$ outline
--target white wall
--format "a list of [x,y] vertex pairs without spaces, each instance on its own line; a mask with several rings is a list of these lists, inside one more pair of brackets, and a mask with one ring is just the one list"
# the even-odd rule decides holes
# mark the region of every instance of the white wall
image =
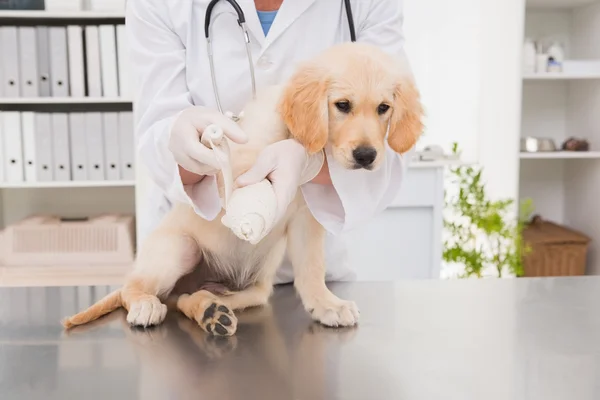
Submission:
[[406,50],[411,61],[427,113],[427,131],[418,147],[434,143],[443,145],[448,148],[452,142],[457,141],[463,150],[463,161],[479,161],[485,169],[490,192],[493,196],[516,197],[518,188],[518,145],[520,118],[521,78],[521,54],[525,7],[523,0],[404,0],[405,18]]

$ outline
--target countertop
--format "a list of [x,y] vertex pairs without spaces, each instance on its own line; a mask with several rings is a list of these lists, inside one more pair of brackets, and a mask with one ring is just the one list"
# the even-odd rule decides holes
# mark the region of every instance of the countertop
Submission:
[[288,400],[353,399],[468,400],[586,400],[600,399],[600,277],[568,278],[449,281],[411,281],[392,283],[359,283],[331,285],[337,295],[356,300],[361,310],[360,326],[352,329],[329,329],[310,322],[291,286],[277,288],[270,306],[241,313],[238,334],[230,339],[216,339],[206,336],[195,324],[176,313],[169,315],[164,325],[154,329],[132,329],[125,323],[123,310],[65,335],[58,319],[89,301],[106,289],[96,291],[96,287],[0,288],[0,399],[5,400],[135,399]]

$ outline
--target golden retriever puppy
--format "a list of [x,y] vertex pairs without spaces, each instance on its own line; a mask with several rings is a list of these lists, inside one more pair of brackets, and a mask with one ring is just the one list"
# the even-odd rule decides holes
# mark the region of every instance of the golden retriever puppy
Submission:
[[[359,315],[355,302],[339,299],[325,285],[324,228],[315,220],[299,191],[283,218],[259,244],[252,245],[237,238],[220,221],[223,212],[213,221],[203,220],[186,204],[176,204],[138,251],[134,268],[122,289],[109,295],[85,311],[63,321],[66,327],[83,324],[122,306],[128,310],[127,320],[131,325],[148,326],[160,324],[168,311],[164,303],[170,294],[175,299],[173,305],[209,333],[226,336],[235,334],[237,319],[232,311],[267,304],[272,291],[274,276],[287,251],[294,270],[294,284],[305,308],[316,321],[328,326],[351,326],[357,323]],[[234,178],[248,170],[264,146],[293,136],[311,153],[321,151],[329,142],[335,160],[346,168],[374,170],[383,162],[385,155],[385,141],[395,152],[404,153],[414,145],[422,131],[422,110],[418,92],[406,66],[381,50],[366,44],[348,43],[333,47],[300,66],[285,86],[270,88],[259,93],[256,99],[248,104],[239,123],[249,136],[249,142],[243,145],[230,144]],[[193,281],[194,289],[180,290],[184,281]],[[223,182],[219,173],[218,182],[222,191]]]

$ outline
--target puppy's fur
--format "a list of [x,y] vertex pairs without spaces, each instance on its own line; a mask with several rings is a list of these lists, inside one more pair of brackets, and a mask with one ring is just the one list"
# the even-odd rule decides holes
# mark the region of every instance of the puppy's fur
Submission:
[[[159,324],[164,320],[167,308],[163,301],[174,299],[172,304],[209,333],[226,336],[235,333],[237,320],[232,311],[266,304],[272,291],[274,276],[287,251],[294,270],[294,284],[306,309],[314,319],[328,326],[352,326],[358,321],[358,310],[354,302],[338,299],[325,285],[324,241],[325,231],[308,209],[299,191],[283,218],[256,247],[238,239],[219,222],[223,212],[213,221],[203,220],[186,204],[175,205],[158,227],[141,246],[136,259],[135,267],[122,289],[109,295],[85,311],[65,320],[64,325],[68,327],[89,322],[121,306],[128,310],[127,320],[131,325],[147,326]],[[234,178],[250,169],[263,147],[293,136],[311,153],[321,151],[329,143],[336,162],[349,169],[375,169],[384,161],[386,134],[389,147],[400,154],[408,151],[415,143],[422,131],[422,110],[418,92],[405,66],[379,49],[364,44],[350,43],[333,47],[301,66],[284,87],[274,87],[262,92],[246,107],[240,124],[251,139],[244,145],[231,144]],[[217,179],[221,192],[224,184],[220,174]],[[202,284],[218,282],[212,289]],[[186,282],[195,286],[185,289]]]

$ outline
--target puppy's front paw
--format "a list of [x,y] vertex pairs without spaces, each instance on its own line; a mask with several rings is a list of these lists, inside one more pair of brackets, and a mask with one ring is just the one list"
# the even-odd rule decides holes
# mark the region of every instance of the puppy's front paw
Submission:
[[127,317],[127,321],[130,325],[146,327],[157,325],[163,322],[166,316],[167,310],[167,306],[161,303],[157,297],[152,296],[148,296],[131,304]]
[[313,319],[327,326],[333,327],[344,326],[353,326],[357,324],[359,317],[359,312],[358,308],[354,302],[342,300],[336,297],[323,301],[317,302],[313,307],[307,307]]

